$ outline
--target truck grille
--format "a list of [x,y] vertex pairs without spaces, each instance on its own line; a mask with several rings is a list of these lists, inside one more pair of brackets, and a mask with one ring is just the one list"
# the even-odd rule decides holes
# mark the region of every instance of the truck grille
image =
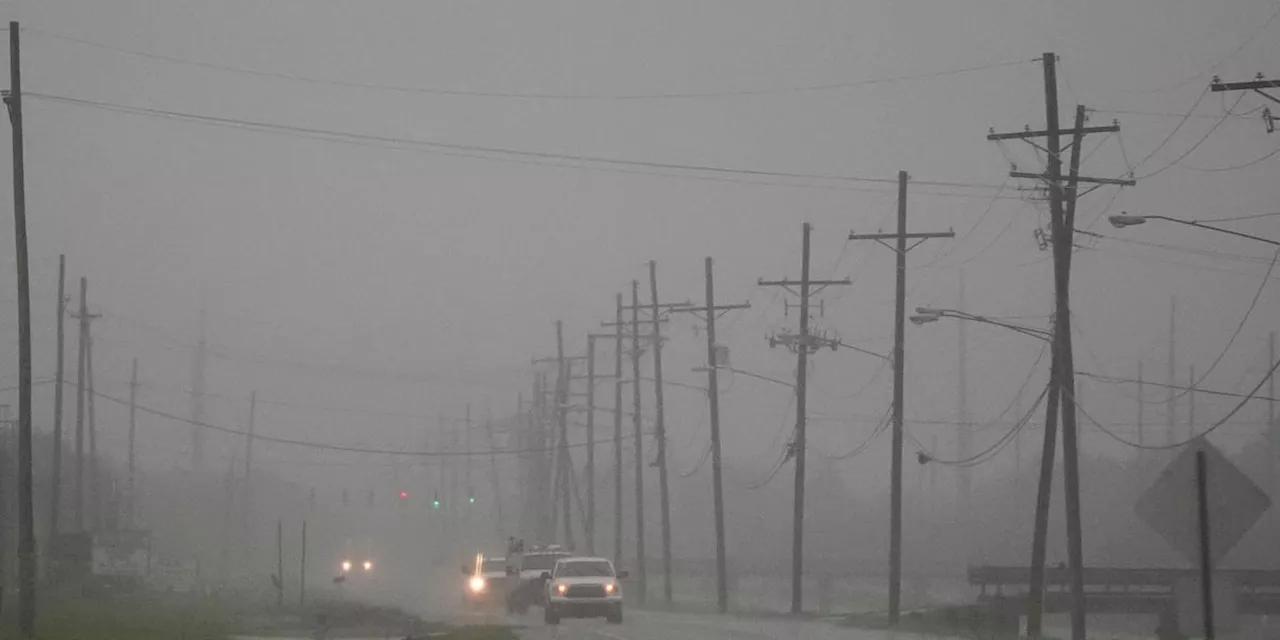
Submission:
[[603,585],[571,585],[567,590],[566,597],[571,598],[603,598],[606,594]]

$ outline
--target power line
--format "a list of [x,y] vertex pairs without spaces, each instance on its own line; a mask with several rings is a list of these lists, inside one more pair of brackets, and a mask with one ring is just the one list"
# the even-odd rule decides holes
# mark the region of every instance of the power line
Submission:
[[450,96],[536,100],[620,101],[685,99],[758,96],[776,94],[831,91],[866,86],[935,78],[1023,64],[1032,61],[1024,60],[1009,61],[929,72],[806,85],[766,88],[692,92],[600,94],[463,90],[347,81],[232,66],[131,49],[33,29],[25,28],[29,32],[52,39],[153,60],[226,72],[302,83],[382,91]]
[[[164,118],[269,133],[303,137],[318,140],[363,146],[379,146],[444,156],[574,169],[693,179],[705,179],[798,188],[822,188],[887,193],[888,189],[870,189],[818,184],[800,184],[728,179],[721,176],[737,176],[826,181],[845,183],[894,184],[895,179],[794,172],[788,172],[624,159],[438,142],[409,138],[366,134],[141,107],[55,95],[30,93],[28,97],[135,115]],[[915,181],[919,186],[959,189],[996,189],[999,185],[945,181]],[[934,191],[918,193],[926,196],[989,197],[979,194]],[[713,175],[672,174],[646,171],[642,169],[699,172]],[[601,166],[566,165],[558,163],[587,163]]]
[[1230,171],[1238,169],[1246,168],[1265,161],[1280,154],[1280,147],[1277,147],[1276,149],[1260,157],[1253,160],[1238,164],[1219,167],[1204,168],[1188,165],[1187,168],[1193,170],[1205,172],[1213,172]]
[[940,459],[931,452],[909,431],[906,432],[920,451],[928,458],[927,462],[934,462],[945,465],[962,467],[975,466],[989,459],[1008,445],[1027,424],[1047,395],[1051,385],[1046,386],[1033,405],[1010,429],[988,448],[972,456],[953,460]]
[[[582,448],[591,445],[586,442],[555,446],[519,449],[487,449],[471,451],[421,451],[390,449],[341,445],[264,435],[255,433],[256,440],[315,449],[353,453],[399,456],[422,457],[462,457],[500,455],[514,455],[552,451],[562,447]],[[141,405],[136,405],[136,410],[149,414],[198,427],[236,436],[247,436],[248,432],[188,419],[164,411]],[[130,401],[93,390],[93,395],[123,406],[128,406]],[[634,439],[634,436],[624,436],[624,439]],[[75,386],[71,381],[66,383]]]
[[1263,213],[1221,218],[1210,218],[1197,220],[1197,222],[1224,222],[1250,220],[1255,219],[1280,216],[1280,212],[1270,212],[1268,213]]
[[1141,176],[1135,176],[1135,179],[1146,179],[1154,176],[1178,164],[1196,150],[1210,137],[1215,133],[1222,123],[1226,121],[1231,113],[1238,104],[1242,101],[1245,94],[1241,93],[1224,116],[1215,123],[1206,134],[1188,149],[1180,155],[1162,167],[1156,170]]
[[[1163,445],[1146,445],[1130,441],[1112,432],[1104,427],[1083,409],[1079,403],[1075,403],[1077,407],[1085,417],[1107,435],[1120,442],[1139,449],[1156,450],[1166,450],[1180,447],[1206,436],[1223,426],[1250,401],[1256,399],[1256,394],[1272,377],[1280,366],[1280,360],[1277,360],[1250,393],[1222,418],[1198,434],[1189,439],[1175,443]],[[1071,394],[1063,388],[1062,393]]]

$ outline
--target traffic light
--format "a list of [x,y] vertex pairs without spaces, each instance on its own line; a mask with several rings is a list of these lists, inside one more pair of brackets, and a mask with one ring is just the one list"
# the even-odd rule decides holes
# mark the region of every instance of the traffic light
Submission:
[[409,496],[408,492],[402,489],[399,493],[399,497],[403,502],[403,500],[407,500]]
[[469,496],[469,498],[468,499],[470,504],[475,504],[475,500],[476,501],[474,496]]
[[433,495],[432,504],[432,508],[439,509],[441,505],[441,503],[437,493]]

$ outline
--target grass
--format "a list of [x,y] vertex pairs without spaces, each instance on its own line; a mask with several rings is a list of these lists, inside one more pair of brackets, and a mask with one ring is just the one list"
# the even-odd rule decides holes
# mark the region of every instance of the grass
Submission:
[[499,625],[472,625],[448,630],[442,634],[429,636],[433,640],[514,640],[518,637],[510,627]]
[[204,603],[186,603],[155,599],[132,599],[107,601],[63,600],[46,602],[37,622],[36,637],[40,640],[118,640],[126,638],[133,640],[222,640],[232,629],[232,617],[229,612]]

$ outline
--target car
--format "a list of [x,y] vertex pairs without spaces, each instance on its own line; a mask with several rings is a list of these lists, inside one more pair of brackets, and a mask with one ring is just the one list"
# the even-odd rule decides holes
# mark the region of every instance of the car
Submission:
[[501,601],[506,590],[506,557],[487,557],[482,554],[478,554],[474,563],[470,567],[466,564],[462,565],[462,575],[467,576],[463,588],[463,602],[468,605],[475,606],[486,605]]
[[543,606],[545,602],[545,578],[554,568],[558,560],[575,555],[557,544],[556,545],[532,546],[527,550],[508,556],[509,571],[506,598],[506,605],[508,613],[524,614],[530,606]]
[[559,559],[553,570],[544,574],[546,581],[546,604],[544,610],[544,621],[550,625],[557,625],[562,618],[605,617],[610,624],[621,624],[623,620],[623,599],[620,581],[628,576],[625,571],[616,571],[610,559],[595,557],[569,557]]

